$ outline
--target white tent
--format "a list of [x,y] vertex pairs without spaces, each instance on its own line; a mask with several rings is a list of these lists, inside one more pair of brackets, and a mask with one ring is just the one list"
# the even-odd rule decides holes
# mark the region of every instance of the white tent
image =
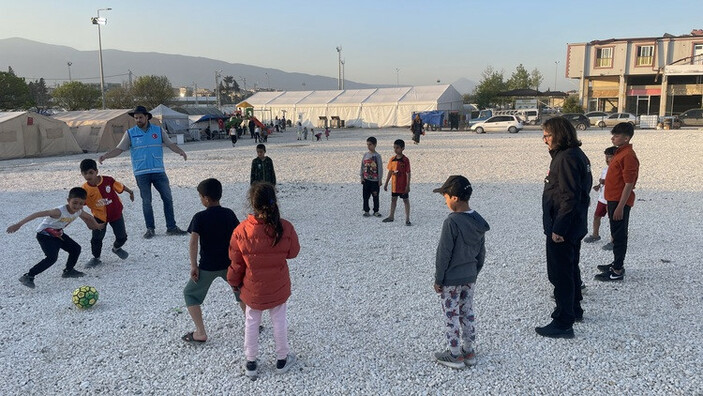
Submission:
[[[136,121],[128,114],[131,110],[125,109],[120,110],[101,110],[73,111],[56,114],[54,118],[66,122],[81,148],[87,152],[104,152],[115,148],[123,136],[126,130],[136,125]],[[158,119],[152,118],[150,122],[156,125],[161,125]]]
[[16,158],[57,155],[76,154],[83,152],[71,133],[69,128],[64,122],[32,112],[0,112],[0,160]]
[[188,134],[190,124],[188,115],[183,113],[178,112],[162,104],[161,104],[150,111],[153,117],[159,120],[169,133],[170,134]]
[[272,117],[281,117],[284,109],[292,121],[300,120],[306,126],[317,127],[320,116],[330,118],[335,116],[345,121],[346,126],[373,128],[410,125],[412,112],[437,110],[450,111],[462,111],[463,97],[452,85],[436,85],[435,86],[403,87],[353,90],[260,92],[245,100],[254,107],[255,114],[259,111]]

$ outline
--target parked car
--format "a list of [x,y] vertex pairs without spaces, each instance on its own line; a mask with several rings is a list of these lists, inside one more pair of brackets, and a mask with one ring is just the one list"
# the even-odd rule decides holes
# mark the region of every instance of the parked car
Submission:
[[484,121],[475,124],[471,126],[471,130],[477,133],[496,132],[506,131],[510,133],[516,133],[522,129],[523,129],[523,125],[517,116],[513,115],[496,115]]
[[590,120],[585,115],[578,113],[566,113],[561,116],[565,118],[574,126],[574,128],[580,131],[586,130],[590,125]]
[[468,119],[466,122],[468,125],[470,127],[478,123],[486,120],[493,116],[493,111],[490,109],[485,109],[478,112],[477,112],[476,116],[477,117]]
[[601,128],[614,126],[619,123],[624,122],[630,122],[633,126],[637,124],[638,120],[636,116],[630,113],[615,113],[610,115],[603,120],[599,121],[597,125]]
[[594,111],[592,112],[586,113],[585,115],[590,121],[590,125],[595,126],[596,126],[600,123],[599,122],[603,120],[611,114],[609,113],[608,113],[600,111]]
[[686,111],[685,111],[678,116],[678,118],[683,126],[703,126],[703,109],[691,109]]

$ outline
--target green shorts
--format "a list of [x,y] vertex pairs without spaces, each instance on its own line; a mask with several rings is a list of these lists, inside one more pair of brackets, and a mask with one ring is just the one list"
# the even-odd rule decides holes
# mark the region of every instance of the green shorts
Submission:
[[[212,283],[216,278],[220,277],[227,283],[227,269],[218,271],[210,271],[199,269],[199,279],[197,283],[190,279],[185,287],[183,292],[185,298],[186,306],[201,305],[203,302]],[[241,302],[238,291],[234,293],[237,302]]]

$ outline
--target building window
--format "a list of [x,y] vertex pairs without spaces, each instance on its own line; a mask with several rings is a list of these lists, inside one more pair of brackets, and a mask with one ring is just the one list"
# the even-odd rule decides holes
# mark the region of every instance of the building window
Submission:
[[596,63],[595,67],[612,67],[613,55],[612,48],[608,47],[609,48],[600,48],[596,49]]
[[653,65],[654,51],[654,45],[646,45],[637,47],[637,51],[636,66],[649,66]]
[[694,46],[694,50],[693,55],[692,64],[703,65],[703,44],[695,44]]

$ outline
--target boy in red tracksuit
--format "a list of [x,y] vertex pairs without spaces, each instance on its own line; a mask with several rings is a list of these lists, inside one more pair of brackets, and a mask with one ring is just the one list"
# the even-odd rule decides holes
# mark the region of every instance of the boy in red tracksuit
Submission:
[[[99,175],[96,161],[89,159],[84,159],[80,164],[81,173],[87,182],[82,186],[87,192],[86,204],[99,224],[107,223],[111,226],[116,238],[111,251],[124,261],[129,255],[122,247],[127,241],[125,222],[122,214],[123,206],[118,194],[124,192],[128,193],[131,201],[135,201],[133,191],[111,177]],[[91,249],[93,256],[85,266],[94,267],[102,263],[100,259],[103,241],[106,231],[105,226],[101,229],[92,230]]]

